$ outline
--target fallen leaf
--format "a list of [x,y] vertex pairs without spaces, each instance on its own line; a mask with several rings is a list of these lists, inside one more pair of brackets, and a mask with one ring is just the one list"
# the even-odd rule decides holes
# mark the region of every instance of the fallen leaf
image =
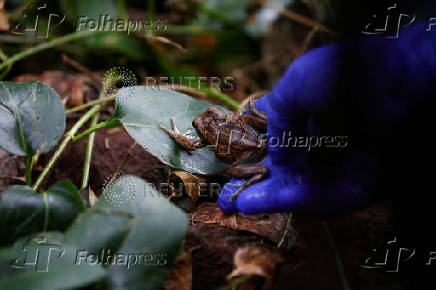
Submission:
[[[254,245],[250,245],[238,248],[234,256],[234,269],[226,278],[230,281],[236,278],[244,276],[251,276],[251,278],[239,284],[235,289],[260,289],[257,287],[261,286],[263,290],[272,289],[274,275],[278,264],[283,262],[283,259],[279,253],[264,246]],[[254,278],[259,277],[264,278],[259,281]]]
[[1,149],[0,150],[0,192],[2,191],[11,184],[15,183],[16,184],[18,180],[21,183],[25,183],[24,170],[25,167],[23,158],[10,155],[9,153]]
[[84,101],[95,100],[98,96],[98,89],[93,85],[94,81],[86,74],[79,73],[77,74],[66,73],[61,71],[46,71],[41,74],[25,74],[15,77],[12,81],[22,82],[38,80],[52,87],[60,96],[63,101],[68,103],[71,106],[76,106],[84,103]]
[[91,188],[90,189],[89,187],[88,196],[90,207],[93,207],[98,200],[98,198],[95,194]]
[[0,31],[9,31],[10,27],[9,21],[9,17],[7,13],[3,8],[4,8],[4,0],[0,0]]
[[83,104],[84,102],[85,93],[84,92],[84,84],[83,79],[77,79],[74,83],[71,90],[71,96],[69,102],[69,104],[73,107],[79,106]]
[[171,172],[168,176],[168,184],[173,186],[173,192],[172,196],[175,196],[183,194],[181,192],[177,192],[177,189],[181,187],[173,184],[178,184],[183,185],[183,188],[186,193],[191,199],[192,205],[194,209],[199,196],[202,194],[205,189],[202,190],[202,185],[206,184],[206,179],[190,173],[183,171],[178,170]]
[[188,290],[192,289],[192,254],[186,251],[182,251],[176,258],[171,269],[170,270],[169,277],[164,288],[166,290]]
[[194,224],[200,223],[211,224],[217,224],[221,226],[235,230],[246,231],[262,236],[275,243],[279,243],[285,234],[285,240],[286,248],[289,248],[296,244],[297,234],[290,223],[287,231],[286,231],[290,214],[284,213],[278,213],[262,214],[248,215],[243,213],[227,214],[223,213],[216,203],[202,203],[197,209],[195,213],[191,214],[191,219]]

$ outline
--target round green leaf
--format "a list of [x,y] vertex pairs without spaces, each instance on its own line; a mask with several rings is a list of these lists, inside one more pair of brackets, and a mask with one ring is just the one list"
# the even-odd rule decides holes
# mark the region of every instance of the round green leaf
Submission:
[[71,182],[67,180],[63,180],[53,185],[45,193],[36,193],[29,186],[17,185],[10,186],[0,194],[0,244],[7,244],[24,235],[45,230],[65,230],[73,221],[83,208],[83,201],[79,200],[77,190]]
[[[161,262],[157,265],[146,265],[144,261],[127,266],[122,264],[115,264],[109,268],[108,283],[107,289],[161,289],[168,276],[168,270],[172,262],[180,250],[182,241],[186,233],[188,222],[186,215],[182,210],[171,203],[158,192],[153,185],[135,176],[126,175],[116,180],[110,187],[106,188],[96,205],[96,209],[113,211],[117,215],[124,213],[132,218],[130,231],[117,252],[131,254],[146,254],[150,258],[153,254]],[[126,194],[130,198],[123,198]]]
[[176,124],[180,132],[190,131],[193,138],[198,138],[194,128],[192,126],[192,121],[209,107],[213,106],[224,113],[228,112],[223,107],[215,105],[202,101],[194,99],[185,94],[169,90],[159,89],[149,86],[135,86],[124,88],[118,91],[116,109],[115,115],[133,138],[139,144],[150,153],[158,158],[164,163],[178,169],[196,174],[205,175],[211,175],[219,173],[230,167],[217,159],[212,148],[205,147],[197,150],[190,154],[184,150],[166,133],[157,126],[161,125],[171,129],[170,118],[175,117]]
[[0,136],[0,148],[1,148],[13,154],[23,156],[30,156],[36,153],[45,153],[55,146],[64,133],[66,120],[65,110],[58,94],[50,87],[38,81],[22,82],[0,82]]

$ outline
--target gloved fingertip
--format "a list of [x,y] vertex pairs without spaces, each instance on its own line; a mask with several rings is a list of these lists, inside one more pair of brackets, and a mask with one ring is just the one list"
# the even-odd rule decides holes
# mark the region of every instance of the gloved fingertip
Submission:
[[233,178],[226,184],[225,184],[221,190],[217,203],[223,212],[228,213],[233,213],[238,211],[237,206],[237,200],[231,201],[230,200],[231,196],[237,191],[238,187],[239,186],[243,184],[243,180],[239,179]]
[[257,109],[264,112],[267,112],[268,104],[268,97],[270,93],[268,93],[261,98],[257,100],[256,100],[254,104]]

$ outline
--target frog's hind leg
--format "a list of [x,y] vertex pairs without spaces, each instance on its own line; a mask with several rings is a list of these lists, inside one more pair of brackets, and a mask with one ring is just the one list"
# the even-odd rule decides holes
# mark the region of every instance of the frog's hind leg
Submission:
[[180,133],[176,126],[175,119],[174,117],[171,117],[171,124],[172,130],[171,130],[160,125],[159,126],[160,129],[164,130],[167,134],[171,136],[177,144],[186,150],[191,154],[194,150],[201,148],[205,146],[201,141],[195,141],[187,136],[188,132],[184,134]]
[[238,196],[243,190],[247,188],[251,185],[256,183],[262,180],[267,176],[268,172],[268,168],[263,165],[253,164],[255,165],[240,165],[231,167],[227,169],[225,173],[230,176],[239,178],[252,177],[241,186],[238,189],[230,198],[229,201],[231,202],[238,197]]

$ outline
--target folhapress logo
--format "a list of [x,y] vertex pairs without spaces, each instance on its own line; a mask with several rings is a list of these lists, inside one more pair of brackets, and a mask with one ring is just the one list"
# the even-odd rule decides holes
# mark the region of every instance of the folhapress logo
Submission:
[[22,256],[12,261],[10,264],[11,267],[21,269],[34,269],[35,272],[48,272],[49,268],[50,262],[63,256],[66,250],[60,245],[45,242],[47,241],[45,237],[30,237],[23,246],[22,251],[23,251]]

